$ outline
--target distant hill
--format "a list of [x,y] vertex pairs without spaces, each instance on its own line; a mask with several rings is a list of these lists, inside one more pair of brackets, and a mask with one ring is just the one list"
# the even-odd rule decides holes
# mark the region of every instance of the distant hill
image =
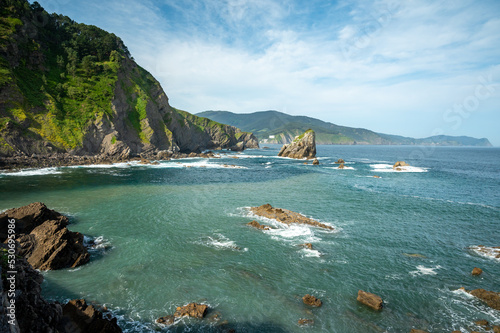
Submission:
[[367,129],[346,127],[305,116],[294,116],[276,111],[263,111],[246,114],[238,114],[226,111],[205,111],[197,114],[197,115],[240,128],[244,131],[251,132],[263,143],[290,143],[298,135],[310,128],[316,132],[316,143],[321,144],[343,144],[347,145],[358,144],[387,145],[429,145],[452,146],[492,146],[487,138],[479,139],[463,136],[458,137],[441,135],[420,139],[377,133]]

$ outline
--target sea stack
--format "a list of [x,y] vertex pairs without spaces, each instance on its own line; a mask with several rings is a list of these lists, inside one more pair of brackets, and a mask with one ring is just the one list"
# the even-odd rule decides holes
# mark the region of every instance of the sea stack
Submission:
[[299,159],[305,158],[310,159],[315,158],[316,154],[315,132],[310,129],[304,133],[300,136],[296,137],[292,143],[283,145],[278,155],[278,156]]

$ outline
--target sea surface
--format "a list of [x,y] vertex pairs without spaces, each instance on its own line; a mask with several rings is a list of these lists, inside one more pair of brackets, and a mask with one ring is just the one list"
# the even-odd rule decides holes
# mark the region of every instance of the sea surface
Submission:
[[[248,150],[242,153],[221,153],[221,159],[190,159],[163,161],[158,165],[120,164],[109,166],[63,167],[0,173],[0,211],[38,201],[71,218],[70,230],[79,231],[95,242],[90,263],[75,269],[44,272],[43,293],[46,298],[62,302],[75,297],[106,306],[116,315],[124,332],[221,332],[227,329],[243,332],[407,332],[414,328],[440,332],[481,330],[473,322],[482,318],[500,326],[500,314],[458,288],[500,291],[500,260],[476,251],[478,245],[500,246],[500,148],[463,148],[392,146],[318,146],[319,167],[303,161],[277,157],[280,146],[272,145],[268,149]],[[334,227],[334,232],[299,224],[290,226],[251,215],[247,208],[267,203],[298,212]],[[183,319],[173,326],[164,327],[154,323],[157,318],[174,313],[177,307],[192,302],[206,303],[210,308],[206,319]],[[356,299],[359,288],[383,297],[385,308],[376,312],[358,303]],[[311,308],[301,303],[304,294],[312,294],[324,301],[321,308]],[[256,230],[245,224],[254,220],[277,228],[269,231]],[[399,172],[391,168],[400,159],[412,165]],[[314,320],[314,326],[300,327],[297,321],[302,318]],[[346,169],[340,170],[334,162],[341,157],[346,161]],[[484,269],[482,276],[470,276],[474,266]],[[306,242],[313,243],[313,251],[299,246]]]

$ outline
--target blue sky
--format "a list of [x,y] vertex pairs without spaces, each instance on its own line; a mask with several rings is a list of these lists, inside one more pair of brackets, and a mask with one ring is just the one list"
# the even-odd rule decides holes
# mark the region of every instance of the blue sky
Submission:
[[195,113],[206,110],[225,110],[241,113],[272,109],[296,115],[306,115],[341,125],[367,128],[378,132],[416,137],[426,137],[437,134],[464,135],[489,138],[495,146],[500,146],[500,0],[471,1],[467,0],[443,1],[412,0],[402,1],[384,0],[376,1],[212,0],[38,0],[47,11],[62,13],[79,22],[96,25],[121,37],[138,63],[152,73],[161,83],[173,106]]

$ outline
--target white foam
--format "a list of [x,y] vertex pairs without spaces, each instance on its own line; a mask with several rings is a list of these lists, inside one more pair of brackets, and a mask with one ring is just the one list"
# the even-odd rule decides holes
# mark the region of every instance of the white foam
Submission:
[[326,169],[342,170],[357,170],[353,167],[347,166],[344,166],[344,168],[334,167],[326,167]]
[[0,173],[0,175],[7,176],[36,176],[47,175],[60,174],[62,173],[60,169],[59,168],[51,167],[52,168],[31,169],[25,169],[18,171],[5,171]]
[[125,162],[108,164],[98,164],[80,165],[68,166],[65,168],[72,168],[93,169],[99,169],[120,168],[126,168],[139,165],[139,161],[133,161],[129,162]]
[[236,243],[228,238],[222,234],[218,233],[217,233],[212,236],[208,236],[199,241],[198,244],[199,244],[217,249],[227,249],[239,251],[242,250],[246,252],[249,250],[246,248],[243,249],[239,247]]
[[418,265],[416,268],[418,269],[415,271],[410,272],[410,274],[414,276],[423,275],[437,275],[437,272],[434,271],[442,267],[438,265],[433,268],[422,266],[424,265]]
[[103,237],[103,236],[94,237],[84,236],[84,246],[87,247],[89,252],[98,252],[102,253],[112,248],[111,242]]
[[322,253],[317,250],[305,248],[301,250],[304,254],[304,257],[321,257]]
[[413,173],[417,173],[428,172],[428,168],[417,167],[413,166],[401,166],[393,169],[393,165],[387,164],[370,164],[370,166],[373,170],[373,172],[388,172]]
[[481,256],[498,261],[500,261],[500,248],[491,247],[483,246],[472,246],[468,248],[470,249],[475,253]]

